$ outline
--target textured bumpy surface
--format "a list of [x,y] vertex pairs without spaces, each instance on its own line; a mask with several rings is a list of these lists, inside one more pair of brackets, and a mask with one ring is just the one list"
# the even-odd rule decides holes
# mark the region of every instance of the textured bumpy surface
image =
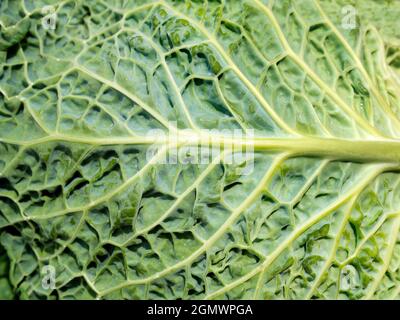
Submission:
[[[99,299],[371,299],[400,298],[400,1],[374,0],[191,0],[171,1],[127,0],[56,1],[32,0],[1,0],[0,5],[0,298]],[[231,164],[224,160],[230,155],[224,148],[210,164],[181,163],[160,165],[156,160],[187,143],[205,145],[206,137],[194,134],[173,144],[162,144],[151,160],[147,152],[157,137],[150,134],[154,128],[169,133],[191,128],[195,134],[201,129],[254,130],[254,171],[242,175],[246,162]],[[342,26],[347,5],[356,7],[356,27],[351,29]],[[51,4],[57,28],[46,28],[44,6]],[[54,288],[43,285],[46,266],[54,267]],[[214,135],[210,147],[220,146],[227,137]],[[236,139],[239,146],[249,143]]]

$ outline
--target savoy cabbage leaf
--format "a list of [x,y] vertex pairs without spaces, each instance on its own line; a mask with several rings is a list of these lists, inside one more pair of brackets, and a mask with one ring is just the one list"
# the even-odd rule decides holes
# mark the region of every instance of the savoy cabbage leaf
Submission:
[[[400,2],[371,0],[91,0],[1,0],[0,5],[0,299],[102,299],[381,299],[400,298]],[[198,146],[216,153],[207,164],[193,161],[158,161],[190,146]],[[252,146],[251,158],[228,162],[228,158]],[[240,131],[243,135],[231,137],[227,133]],[[177,136],[172,142],[164,137]]]

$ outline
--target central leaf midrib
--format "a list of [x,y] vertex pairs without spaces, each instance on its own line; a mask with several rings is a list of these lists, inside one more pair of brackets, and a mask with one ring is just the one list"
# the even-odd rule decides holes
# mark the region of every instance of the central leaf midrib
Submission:
[[44,143],[59,142],[65,142],[86,144],[94,146],[117,145],[153,145],[166,146],[170,148],[186,146],[211,147],[218,147],[225,150],[230,150],[234,151],[241,150],[245,152],[260,152],[264,151],[275,152],[287,152],[295,156],[313,156],[322,158],[344,160],[360,162],[376,162],[400,164],[400,141],[388,139],[360,140],[351,140],[331,138],[305,137],[293,137],[281,138],[261,137],[257,136],[253,137],[248,137],[244,136],[240,138],[215,134],[195,134],[182,132],[178,132],[176,136],[175,133],[158,136],[132,136],[112,138],[113,137],[95,138],[56,134],[28,142],[22,142],[14,140],[0,139],[1,142],[29,147]]

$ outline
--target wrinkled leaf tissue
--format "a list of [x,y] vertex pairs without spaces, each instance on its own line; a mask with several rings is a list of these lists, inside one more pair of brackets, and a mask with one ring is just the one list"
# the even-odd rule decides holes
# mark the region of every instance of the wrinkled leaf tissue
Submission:
[[400,1],[356,0],[111,0],[34,0],[0,0],[0,299],[398,299],[400,295]]

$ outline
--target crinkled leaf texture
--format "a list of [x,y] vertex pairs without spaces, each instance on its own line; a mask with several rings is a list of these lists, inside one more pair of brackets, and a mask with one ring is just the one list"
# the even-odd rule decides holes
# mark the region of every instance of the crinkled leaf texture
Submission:
[[[400,2],[371,0],[174,0],[164,1],[136,0],[1,0],[0,7],[0,298],[34,299],[365,299],[400,298],[400,40]],[[228,164],[229,150],[222,149],[210,164],[160,164],[156,159],[187,143],[207,145],[199,129],[254,130],[254,170],[244,176],[240,171],[247,163]],[[168,133],[192,129],[191,140],[177,140],[175,144],[162,143],[150,161],[147,156],[151,144],[157,140],[153,129]],[[356,9],[355,29],[343,28],[346,11],[350,4]],[[55,268],[54,288],[46,285],[44,266]],[[215,134],[209,147],[218,148],[227,137]],[[51,28],[51,17],[43,23],[45,14],[54,15],[55,29]],[[234,145],[246,144],[238,138]]]

